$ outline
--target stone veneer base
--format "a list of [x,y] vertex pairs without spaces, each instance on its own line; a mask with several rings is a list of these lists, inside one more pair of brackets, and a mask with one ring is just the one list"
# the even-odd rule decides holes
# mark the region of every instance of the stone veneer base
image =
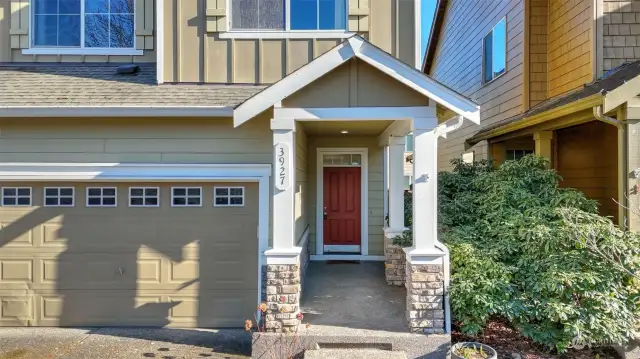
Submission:
[[393,244],[393,235],[389,236],[386,233],[384,238],[385,254],[385,278],[388,285],[393,286],[405,286],[405,274],[406,258],[405,253],[402,247]]
[[419,332],[427,334],[441,334],[445,332],[444,299],[444,278],[443,265],[437,264],[412,264],[406,261],[406,272],[407,304],[406,314],[411,332]]
[[301,291],[300,268],[299,264],[291,264],[287,265],[269,265],[263,266],[263,300],[267,307],[267,312],[264,318],[263,318],[267,332],[290,332],[297,328],[300,323],[296,316],[300,313],[300,297]]

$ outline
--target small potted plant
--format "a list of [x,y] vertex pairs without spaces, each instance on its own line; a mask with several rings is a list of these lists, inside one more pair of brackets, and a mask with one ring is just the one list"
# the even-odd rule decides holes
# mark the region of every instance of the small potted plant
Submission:
[[451,359],[497,359],[497,352],[492,348],[484,344],[479,343],[475,342],[463,342],[452,345],[451,350]]

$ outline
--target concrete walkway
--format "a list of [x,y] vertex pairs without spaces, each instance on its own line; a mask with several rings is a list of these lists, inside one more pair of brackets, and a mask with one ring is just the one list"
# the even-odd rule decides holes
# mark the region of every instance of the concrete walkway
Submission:
[[384,277],[384,262],[341,263],[321,262],[311,262],[306,273],[305,284],[301,300],[301,308],[304,315],[304,321],[312,325],[335,326],[357,329],[368,329],[407,333],[408,329],[405,317],[405,310],[406,292],[405,288],[387,286]]

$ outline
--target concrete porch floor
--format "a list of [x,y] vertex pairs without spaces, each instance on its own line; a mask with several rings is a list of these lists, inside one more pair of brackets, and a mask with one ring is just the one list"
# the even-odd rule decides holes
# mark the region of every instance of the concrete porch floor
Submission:
[[301,309],[304,316],[304,322],[312,325],[344,327],[354,329],[365,329],[407,333],[408,329],[405,317],[406,289],[402,287],[394,287],[388,286],[384,278],[384,262],[374,262],[349,263],[341,262],[311,262],[307,269],[301,301]]

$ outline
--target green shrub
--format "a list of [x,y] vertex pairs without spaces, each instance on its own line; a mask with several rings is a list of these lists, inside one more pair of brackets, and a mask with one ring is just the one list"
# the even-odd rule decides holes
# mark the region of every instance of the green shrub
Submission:
[[440,238],[450,248],[452,271],[450,293],[453,315],[463,331],[472,334],[480,332],[490,317],[499,316],[508,320],[525,335],[533,340],[562,352],[576,341],[588,345],[626,342],[631,337],[637,311],[638,292],[632,281],[639,267],[640,238],[638,234],[621,230],[608,219],[597,215],[597,203],[584,197],[581,192],[558,187],[559,175],[549,168],[546,160],[530,155],[518,161],[508,161],[495,170],[488,162],[469,164],[456,160],[454,172],[439,174],[439,210]]

